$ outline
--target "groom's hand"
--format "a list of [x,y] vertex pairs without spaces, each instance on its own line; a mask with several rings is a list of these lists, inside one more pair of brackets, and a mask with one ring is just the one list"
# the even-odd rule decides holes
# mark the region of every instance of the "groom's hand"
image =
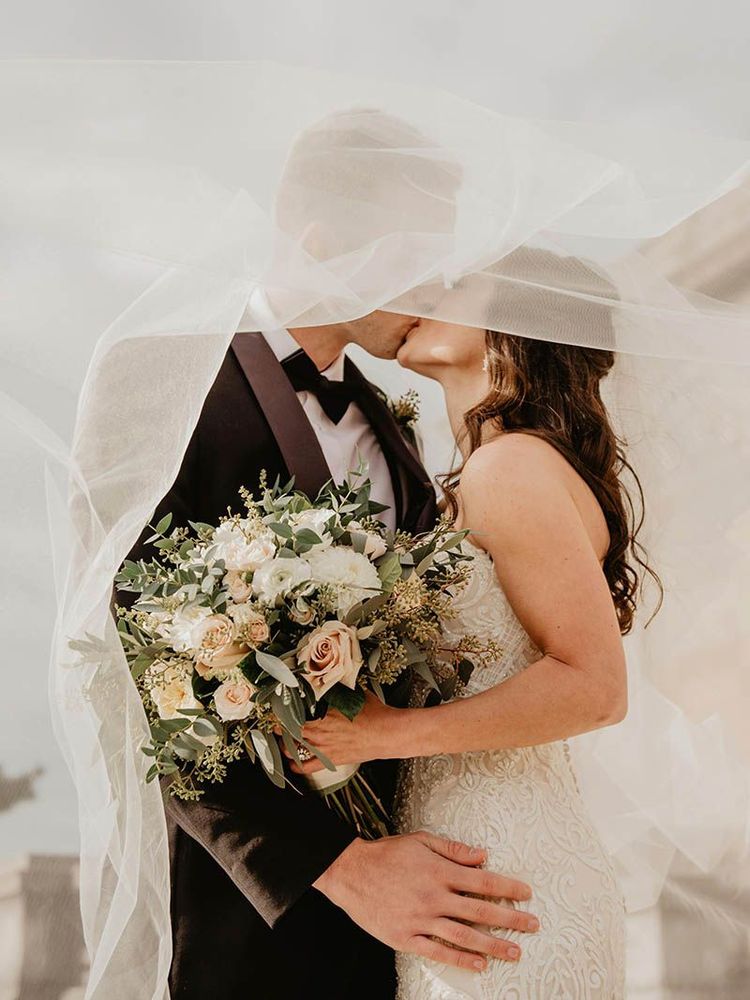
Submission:
[[487,957],[517,961],[521,953],[518,944],[489,934],[490,927],[522,931],[536,931],[539,925],[535,916],[497,901],[504,900],[529,901],[532,892],[527,884],[479,868],[487,858],[484,851],[422,832],[370,841],[354,840],[313,885],[343,910],[363,929],[395,950],[414,953],[436,961],[478,972],[486,967]]

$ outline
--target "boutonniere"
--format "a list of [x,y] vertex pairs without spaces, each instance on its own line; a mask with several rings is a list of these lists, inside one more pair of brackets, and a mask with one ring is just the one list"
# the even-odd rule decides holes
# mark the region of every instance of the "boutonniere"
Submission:
[[413,431],[420,414],[420,399],[416,390],[410,389],[397,399],[386,398],[387,405],[395,421],[403,431]]

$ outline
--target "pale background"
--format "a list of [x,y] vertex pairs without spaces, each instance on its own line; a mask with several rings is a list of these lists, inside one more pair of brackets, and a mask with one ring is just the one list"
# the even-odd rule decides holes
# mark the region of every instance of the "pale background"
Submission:
[[[381,0],[376,6],[364,0],[244,0],[132,0],[128,4],[93,0],[27,0],[23,5],[3,0],[0,59],[30,56],[165,59],[243,59],[260,57],[413,81],[442,87],[506,112],[554,118],[623,118],[643,124],[698,125],[720,135],[748,137],[750,116],[746,93],[726,91],[724,72],[736,79],[747,56],[750,20],[739,3],[695,5],[672,1],[527,2],[517,5],[495,0]],[[28,579],[3,583],[0,618],[6,674],[0,713],[0,1000],[71,1000],[79,996],[84,968],[75,897],[76,806],[73,789],[52,734],[42,682],[49,634],[36,623],[52,619],[47,589],[36,582],[45,569],[47,545],[32,534],[44,522],[43,485],[40,481],[38,505],[20,510],[11,543],[27,551]],[[701,1000],[708,996],[733,1000],[750,995],[750,962],[746,940],[729,935],[708,941],[684,931],[683,916],[674,902],[666,899],[661,908],[631,922],[631,946],[636,959],[628,996],[645,1000]],[[750,299],[750,239],[732,209],[731,196],[652,249],[686,285],[721,297]],[[14,468],[25,459],[1,438],[4,468]],[[439,417],[438,397],[426,390],[426,425]],[[432,455],[432,466],[443,465],[443,456]],[[13,491],[12,475],[0,487]]]

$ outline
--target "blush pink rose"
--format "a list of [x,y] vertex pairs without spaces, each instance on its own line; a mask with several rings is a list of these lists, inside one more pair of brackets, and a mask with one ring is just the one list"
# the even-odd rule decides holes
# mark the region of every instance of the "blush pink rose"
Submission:
[[307,636],[300,647],[297,654],[298,663],[304,667],[305,676],[313,688],[317,701],[336,683],[343,683],[351,689],[355,688],[357,677],[363,664],[361,649],[355,630],[337,620],[326,622]]

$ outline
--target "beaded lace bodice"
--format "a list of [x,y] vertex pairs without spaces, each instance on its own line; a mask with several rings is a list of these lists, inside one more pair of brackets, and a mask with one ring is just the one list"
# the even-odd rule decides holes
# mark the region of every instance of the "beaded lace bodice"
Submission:
[[[591,824],[578,789],[565,740],[527,748],[440,755],[406,761],[402,766],[396,820],[402,833],[422,829],[488,848],[488,868],[528,881],[534,893],[531,902],[511,904],[532,910],[541,920],[538,934],[502,931],[503,936],[517,940],[523,952],[519,963],[494,961],[479,975],[442,966],[411,955],[398,954],[399,1000],[456,1000],[460,998],[519,1000],[619,1000],[624,996],[624,903],[611,864]],[[465,698],[504,682],[538,658],[540,654],[518,620],[498,582],[489,555],[473,548],[474,560],[469,584],[456,598],[457,615],[446,627],[448,642],[468,632],[498,644],[502,653],[495,662],[474,672],[461,696]]]

